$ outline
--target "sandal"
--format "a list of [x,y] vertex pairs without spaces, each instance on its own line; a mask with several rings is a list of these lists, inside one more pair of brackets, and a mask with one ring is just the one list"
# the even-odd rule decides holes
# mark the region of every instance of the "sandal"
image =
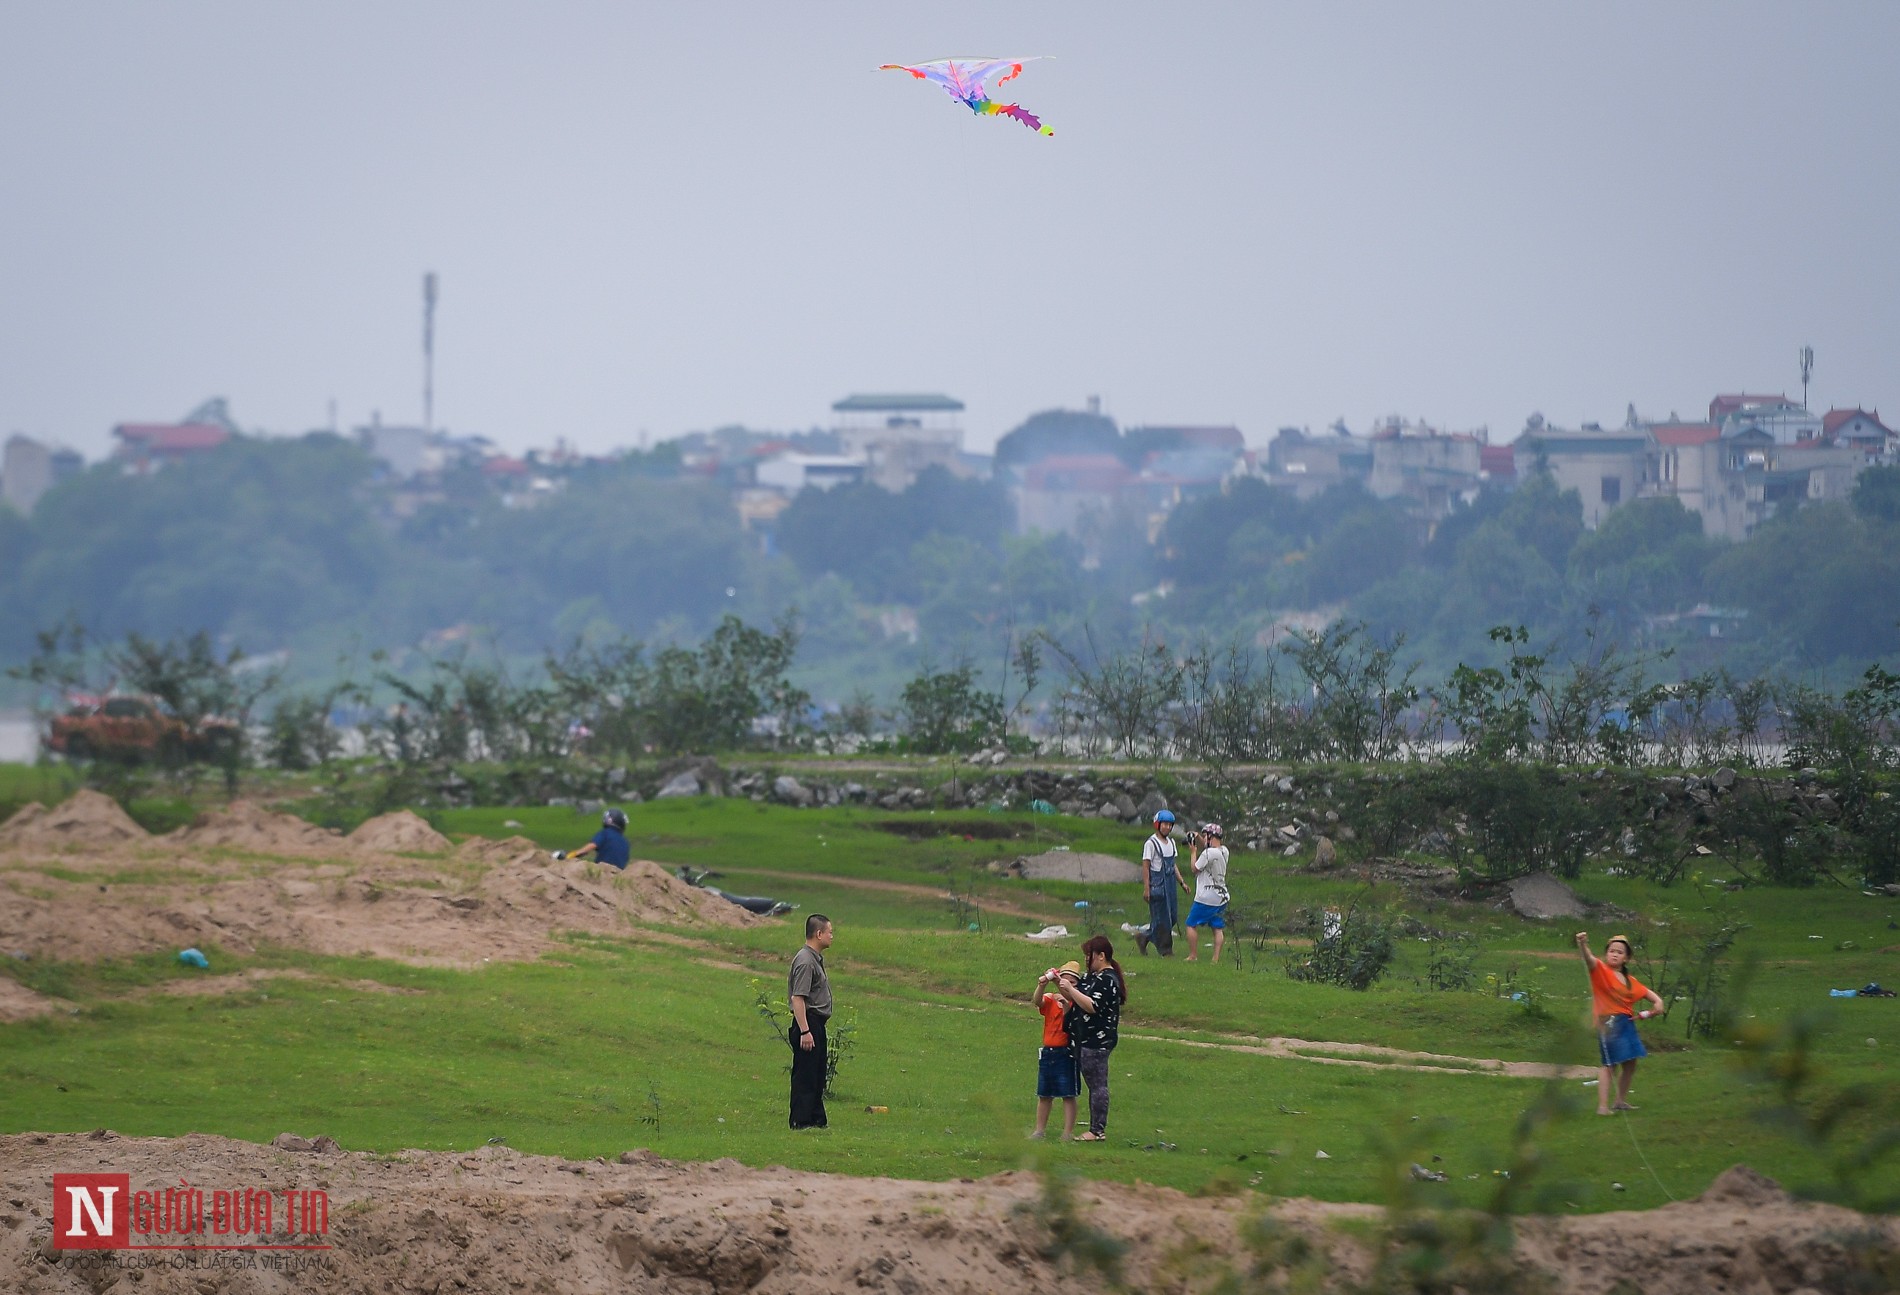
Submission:
[[1097,1134],[1093,1132],[1084,1132],[1075,1136],[1075,1141],[1084,1142],[1100,1142],[1106,1140],[1104,1135]]

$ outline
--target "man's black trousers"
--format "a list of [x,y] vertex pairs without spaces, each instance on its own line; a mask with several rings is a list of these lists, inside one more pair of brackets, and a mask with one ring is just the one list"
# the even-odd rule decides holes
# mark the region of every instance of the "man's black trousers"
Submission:
[[802,1049],[794,1020],[792,1038],[792,1064],[790,1110],[790,1128],[827,1127],[824,1095],[827,1061],[826,1020],[808,1012],[808,1019],[813,1038],[813,1046],[809,1051]]

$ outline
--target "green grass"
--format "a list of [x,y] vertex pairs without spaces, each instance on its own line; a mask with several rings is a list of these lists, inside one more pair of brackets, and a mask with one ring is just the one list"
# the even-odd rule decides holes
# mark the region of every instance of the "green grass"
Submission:
[[32,765],[0,763],[0,823],[27,804],[35,801],[50,806],[65,800],[80,784],[77,774],[70,766],[59,764]]
[[[524,1151],[593,1157],[644,1144],[667,1156],[938,1179],[974,1177],[1026,1163],[1038,1021],[1026,1002],[1037,971],[1076,946],[1035,947],[1020,936],[1040,923],[999,908],[1045,911],[1080,931],[1075,899],[1136,913],[1139,888],[998,880],[980,865],[1058,844],[1133,856],[1141,834],[1097,821],[983,813],[903,816],[954,830],[916,840],[877,827],[901,816],[859,809],[793,811],[727,799],[636,806],[630,831],[637,856],[722,870],[727,888],[793,899],[801,914],[744,930],[686,931],[688,946],[574,937],[541,961],[463,973],[278,950],[243,959],[208,949],[218,974],[255,966],[304,970],[314,979],[266,978],[226,997],[166,997],[150,987],[191,973],[159,956],[95,967],[0,961],[0,971],[79,1005],[78,1013],[0,1027],[0,1128],[163,1134],[208,1131],[263,1140],[289,1128],[369,1151],[475,1146],[497,1137]],[[1444,1200],[1478,1204],[1507,1160],[1512,1125],[1543,1085],[1440,1063],[1426,1071],[1337,1065],[1128,1038],[1113,1057],[1114,1106],[1107,1145],[1047,1148],[1091,1176],[1199,1189],[1213,1182],[1339,1200],[1383,1200],[1395,1146],[1441,1156]],[[1425,945],[1404,940],[1392,974],[1366,994],[1288,980],[1275,950],[1235,938],[1222,967],[1139,957],[1114,930],[1132,982],[1124,1034],[1220,1043],[1286,1035],[1325,1045],[1356,1042],[1467,1058],[1594,1063],[1585,978],[1569,942],[1576,923],[1527,923],[1492,910],[1293,873],[1279,860],[1241,853],[1229,877],[1239,899],[1278,910],[1351,898],[1480,937],[1479,972],[1542,985],[1543,1014],[1492,995],[1423,989]],[[1648,1029],[1653,1055],[1639,1072],[1635,1118],[1597,1120],[1592,1087],[1562,1083],[1573,1110],[1541,1144],[1561,1199],[1585,1210],[1644,1207],[1695,1193],[1737,1160],[1799,1187],[1826,1188],[1826,1155],[1762,1124],[1765,1094],[1742,1080],[1726,1041],[1689,1043],[1677,1018]],[[1720,892],[1590,877],[1581,889],[1658,921],[1713,921],[1715,908],[1750,923],[1737,952],[1760,963],[1747,1006],[1764,1023],[1811,1009],[1831,1024],[1813,1052],[1827,1090],[1858,1082],[1892,1090],[1900,1021],[1890,1000],[1828,1000],[1827,988],[1896,979],[1899,903],[1836,890]],[[838,923],[830,959],[840,1007],[860,1028],[827,1134],[793,1136],[784,1127],[786,1053],[754,1009],[755,980],[778,999],[801,915],[820,908]],[[451,834],[522,832],[548,848],[579,845],[595,821],[566,809],[448,810],[437,819]],[[951,881],[975,887],[981,931],[957,930],[941,893]],[[1865,1139],[1883,1116],[1849,1120],[1848,1140]],[[366,979],[421,993],[377,994],[347,983]],[[967,841],[961,828],[1022,834]]]

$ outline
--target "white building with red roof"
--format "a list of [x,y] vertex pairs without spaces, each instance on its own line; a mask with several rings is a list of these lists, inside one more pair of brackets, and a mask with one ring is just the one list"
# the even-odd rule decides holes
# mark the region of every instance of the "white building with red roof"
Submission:
[[1862,451],[1870,458],[1889,457],[1900,451],[1900,434],[1888,428],[1880,421],[1877,410],[1868,412],[1857,407],[1853,409],[1833,409],[1822,417],[1822,438],[1834,444],[1851,446]]
[[124,463],[129,471],[146,472],[219,448],[232,438],[232,433],[224,426],[203,422],[176,423],[123,423],[114,427],[112,433],[118,442],[112,457]]

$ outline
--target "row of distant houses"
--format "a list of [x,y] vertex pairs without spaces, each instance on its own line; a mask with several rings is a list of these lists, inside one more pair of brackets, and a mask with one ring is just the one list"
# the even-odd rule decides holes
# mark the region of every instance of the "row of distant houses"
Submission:
[[1434,524],[1459,500],[1470,501],[1484,488],[1507,487],[1532,471],[1548,470],[1560,489],[1578,491],[1585,524],[1594,529],[1613,508],[1639,498],[1670,496],[1701,518],[1706,535],[1740,541],[1786,501],[1845,499],[1860,472],[1871,465],[1900,462],[1900,434],[1882,424],[1877,411],[1838,408],[1818,415],[1784,396],[1718,395],[1711,403],[1707,421],[1642,420],[1632,406],[1622,428],[1560,428],[1533,414],[1517,440],[1493,446],[1484,432],[1447,432],[1394,419],[1361,437],[1339,425],[1322,435],[1283,428],[1269,448],[1263,473],[1270,482],[1308,498],[1342,482],[1357,481],[1376,497],[1407,499],[1421,519]]
[[[909,487],[924,470],[935,467],[961,477],[989,478],[997,471],[992,457],[964,451],[960,401],[940,393],[851,394],[832,405],[833,427],[790,438],[753,438],[748,444],[714,434],[693,438],[688,445],[688,464],[730,476],[741,518],[768,543],[777,516],[803,491],[865,482],[896,493]],[[1161,447],[1131,462],[1116,454],[1058,454],[1002,469],[1018,532],[1066,533],[1093,543],[1107,525],[1144,525],[1151,537],[1169,511],[1187,497],[1218,491],[1229,477],[1255,467],[1238,427],[1180,426],[1131,429],[1130,436]],[[1099,405],[1091,399],[1090,414],[1099,414]]]
[[[1485,489],[1508,488],[1532,471],[1549,471],[1560,488],[1579,492],[1585,524],[1593,528],[1613,509],[1635,499],[1670,495],[1701,517],[1706,534],[1738,541],[1787,501],[1843,499],[1869,464],[1900,462],[1900,435],[1860,407],[1815,414],[1785,395],[1717,395],[1705,421],[1642,420],[1632,406],[1622,427],[1559,428],[1534,414],[1514,442],[1494,446],[1485,431],[1451,431],[1392,417],[1359,434],[1338,423],[1321,433],[1283,427],[1263,453],[1251,450],[1233,425],[1130,428],[1127,443],[1160,446],[1135,460],[1113,453],[1061,454],[1012,464],[1003,472],[1018,532],[1069,533],[1091,546],[1110,529],[1143,528],[1152,541],[1173,507],[1250,475],[1305,499],[1353,482],[1377,498],[1400,500],[1428,528]],[[727,484],[742,521],[769,549],[778,516],[801,492],[863,482],[899,493],[932,467],[963,477],[989,477],[993,459],[964,450],[961,401],[939,393],[850,394],[832,405],[831,426],[782,436],[732,427],[675,441],[683,469]],[[564,445],[516,459],[485,438],[373,421],[354,434],[396,488],[392,506],[399,517],[443,496],[443,475],[459,468],[480,473],[509,505],[526,506],[559,490],[563,469],[582,460]],[[123,423],[114,428],[114,458],[127,472],[147,473],[219,447],[239,433],[222,400],[210,400],[176,423]],[[26,514],[49,487],[83,467],[79,454],[14,435],[0,457],[0,499]]]
[[83,467],[83,458],[77,452],[67,448],[47,445],[30,437],[14,433],[0,448],[0,501],[23,516],[30,514],[40,498],[58,482],[78,473]]

